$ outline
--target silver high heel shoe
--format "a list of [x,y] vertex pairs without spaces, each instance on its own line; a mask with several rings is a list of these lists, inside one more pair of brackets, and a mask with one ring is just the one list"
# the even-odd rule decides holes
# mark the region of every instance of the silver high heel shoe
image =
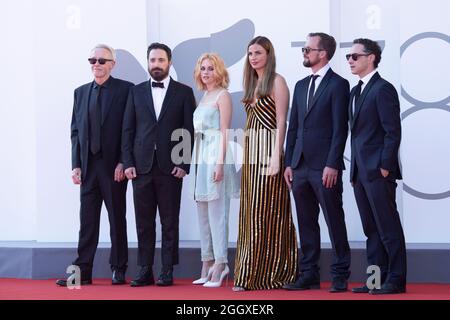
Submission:
[[223,279],[226,277],[228,281],[228,277],[230,270],[228,266],[229,265],[226,265],[220,276],[220,278],[218,282],[214,282],[210,281],[207,282],[203,285],[204,287],[213,288],[221,287]]
[[206,277],[200,278],[196,280],[193,281],[192,284],[197,285],[203,285],[209,281],[211,279],[212,275],[214,269],[212,265],[208,270],[208,273]]

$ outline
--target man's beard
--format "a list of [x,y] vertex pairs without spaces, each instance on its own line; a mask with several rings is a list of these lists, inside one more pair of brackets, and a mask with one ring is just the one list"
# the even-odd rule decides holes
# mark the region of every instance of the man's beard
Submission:
[[312,62],[308,59],[305,59],[303,62],[304,67],[305,67],[309,68],[313,66],[311,63]]
[[163,80],[167,77],[169,73],[169,69],[165,70],[164,70],[160,68],[154,68],[151,70],[149,70],[149,72],[152,78],[156,81],[158,81],[158,82]]

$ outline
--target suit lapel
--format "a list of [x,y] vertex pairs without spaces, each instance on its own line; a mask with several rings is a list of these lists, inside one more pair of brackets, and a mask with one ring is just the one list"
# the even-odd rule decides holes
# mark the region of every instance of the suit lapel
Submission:
[[[325,75],[315,93],[313,97],[313,100],[311,105],[308,111],[307,112],[305,117],[307,117],[315,105],[321,95],[324,91],[328,84],[331,77],[333,73],[332,69],[330,68]],[[308,89],[309,84],[309,82],[307,87]],[[307,90],[306,90],[307,92],[309,91]]]
[[348,111],[348,117],[350,124],[350,129],[354,128],[353,127],[354,120],[353,113],[353,103],[355,92],[355,87],[351,89],[349,102]]
[[149,109],[152,115],[156,122],[156,115],[153,101],[152,92],[151,86],[150,83],[151,80],[149,80],[144,87],[145,92],[144,93],[145,104],[149,106]]
[[171,102],[174,97],[176,92],[175,87],[176,86],[175,82],[171,77],[169,84],[164,100],[162,106],[161,111],[159,116],[158,121],[162,118],[169,107]]
[[89,125],[89,108],[92,91],[94,86],[94,82],[92,82],[91,85],[87,86],[83,93],[81,104],[82,112],[82,120],[83,124],[82,127],[87,137],[89,136],[89,129],[88,131]]
[[353,119],[353,123],[355,123],[358,117],[361,110],[361,108],[368,93],[371,89],[373,85],[380,77],[379,73],[377,71],[372,77],[368,84],[365,87],[361,94],[355,107],[355,113]]

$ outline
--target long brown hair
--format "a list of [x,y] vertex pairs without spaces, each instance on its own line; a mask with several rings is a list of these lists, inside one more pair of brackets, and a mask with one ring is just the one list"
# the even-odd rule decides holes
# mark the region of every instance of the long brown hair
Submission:
[[[244,92],[244,97],[242,101],[244,103],[251,103],[254,101],[255,93],[257,98],[269,96],[272,92],[274,82],[276,75],[276,61],[274,48],[270,40],[263,36],[258,36],[249,42],[247,49],[247,57],[244,68],[243,84]],[[249,62],[248,55],[248,50],[250,46],[256,44],[262,46],[266,50],[267,56],[267,60],[263,75],[259,87],[257,87],[258,75]]]

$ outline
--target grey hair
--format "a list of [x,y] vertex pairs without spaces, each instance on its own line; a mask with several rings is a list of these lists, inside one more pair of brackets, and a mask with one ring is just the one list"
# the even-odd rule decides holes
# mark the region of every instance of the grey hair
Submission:
[[105,44],[97,44],[92,50],[91,52],[95,51],[97,49],[104,49],[110,52],[112,56],[114,61],[116,61],[116,53],[114,49],[112,47]]

